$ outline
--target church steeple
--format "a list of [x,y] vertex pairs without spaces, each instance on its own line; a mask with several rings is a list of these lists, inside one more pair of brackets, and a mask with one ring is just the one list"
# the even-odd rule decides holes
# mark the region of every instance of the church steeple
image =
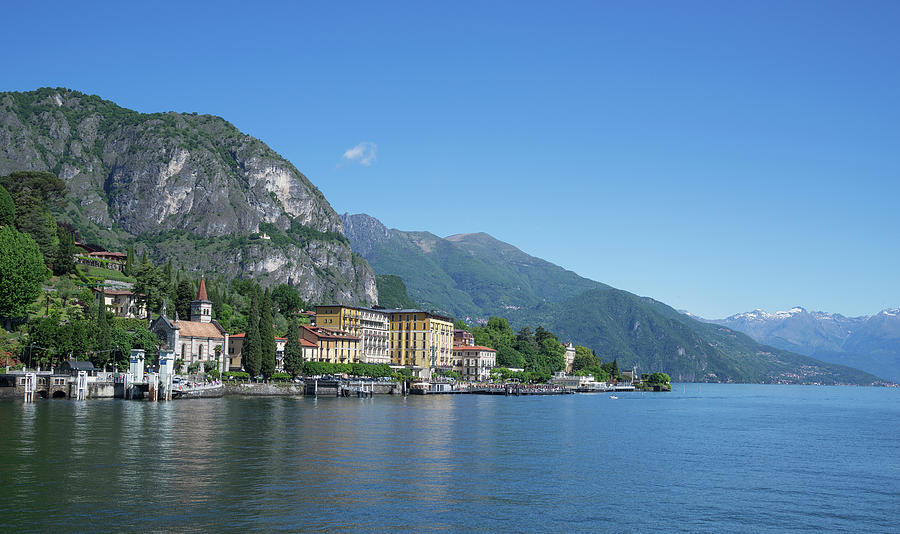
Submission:
[[202,277],[201,280],[196,300],[191,302],[191,321],[207,323],[211,322],[212,303],[208,298],[205,283],[205,281]]

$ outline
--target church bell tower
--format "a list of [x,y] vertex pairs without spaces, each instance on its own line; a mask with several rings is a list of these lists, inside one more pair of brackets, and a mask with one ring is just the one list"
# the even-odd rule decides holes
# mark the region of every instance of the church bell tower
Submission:
[[208,298],[205,285],[205,281],[202,277],[201,280],[197,296],[195,300],[191,302],[191,321],[196,322],[211,323],[212,302]]

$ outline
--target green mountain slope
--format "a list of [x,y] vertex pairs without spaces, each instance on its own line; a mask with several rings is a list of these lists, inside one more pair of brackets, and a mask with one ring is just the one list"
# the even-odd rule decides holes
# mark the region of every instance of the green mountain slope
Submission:
[[821,362],[808,357],[762,345],[745,335],[721,326],[699,322],[653,299],[642,297],[584,278],[553,264],[531,256],[486,234],[461,234],[442,239],[432,234],[388,229],[371,216],[344,214],[342,219],[353,249],[365,256],[377,273],[399,275],[405,283],[411,298],[423,305],[472,321],[495,315],[506,317],[515,328],[540,325],[567,340],[590,347],[604,360],[618,359],[621,367],[639,366],[642,371],[664,371],[677,380],[692,381],[872,384],[879,381],[875,376],[850,368]]
[[416,308],[417,304],[409,297],[402,279],[398,276],[392,275],[377,275],[376,280],[378,291],[378,305],[387,308]]
[[589,289],[609,288],[603,284],[583,278],[572,272],[523,252],[486,234],[461,234],[444,239],[427,232],[407,232],[386,229],[378,220],[366,215],[344,215],[342,219],[353,249],[363,255],[379,274],[395,274],[402,278],[412,298],[423,306],[473,321],[496,315],[507,315],[519,309],[530,309],[545,303],[562,301]]
[[809,357],[759,344],[746,335],[721,326],[697,321],[655,300],[611,288],[603,290],[592,290],[561,303],[551,304],[530,313],[520,311],[516,318],[517,322],[535,319],[565,339],[572,339],[593,349],[605,360],[616,358],[623,369],[635,365],[645,371],[661,369],[678,381],[705,381],[771,383],[842,383],[869,384],[879,381],[876,377],[856,369],[822,362]]

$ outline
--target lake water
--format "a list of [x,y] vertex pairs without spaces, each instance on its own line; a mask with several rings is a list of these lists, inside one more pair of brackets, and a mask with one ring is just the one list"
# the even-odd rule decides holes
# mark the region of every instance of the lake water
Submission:
[[876,388],[694,384],[676,385],[671,393],[619,394],[618,401],[601,394],[545,397],[435,396],[357,398],[231,398],[154,403],[122,400],[0,402],[0,531],[243,531],[251,528],[291,531],[586,531],[641,532],[657,529],[691,532],[841,531],[898,532],[900,521],[900,389]]

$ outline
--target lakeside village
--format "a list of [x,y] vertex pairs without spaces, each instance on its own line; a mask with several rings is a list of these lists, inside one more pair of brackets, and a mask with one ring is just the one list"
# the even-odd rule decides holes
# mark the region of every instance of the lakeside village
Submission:
[[[182,319],[177,309],[171,318],[164,300],[155,318],[147,311],[152,299],[136,291],[132,284],[107,280],[92,289],[100,323],[112,315],[113,319],[145,324],[152,337],[128,348],[128,367],[124,370],[111,361],[98,368],[84,355],[70,349],[63,359],[50,358],[50,369],[24,364],[10,368],[9,361],[0,379],[0,398],[20,398],[31,401],[41,398],[145,398],[156,400],[229,395],[296,395],[369,396],[376,394],[465,394],[541,395],[583,392],[670,391],[669,377],[662,373],[638,376],[635,369],[620,372],[615,362],[604,364],[586,348],[563,343],[539,327],[533,335],[527,327],[518,333],[518,343],[532,343],[544,361],[541,371],[498,365],[497,348],[504,351],[502,336],[515,336],[505,319],[493,318],[485,326],[472,328],[433,311],[354,306],[337,304],[315,306],[313,310],[296,309],[286,337],[275,336],[272,315],[273,298],[267,289],[263,294],[255,282],[248,330],[231,335],[215,318],[205,279],[201,278],[196,294],[189,304],[189,319]],[[84,267],[126,272],[129,254],[102,251],[76,253],[74,261]],[[39,327],[29,330],[29,337],[40,341],[21,347],[19,355],[31,360],[36,352],[47,351]],[[51,322],[48,303],[44,320]],[[178,287],[183,297],[185,280]],[[485,342],[476,344],[476,335]]]

